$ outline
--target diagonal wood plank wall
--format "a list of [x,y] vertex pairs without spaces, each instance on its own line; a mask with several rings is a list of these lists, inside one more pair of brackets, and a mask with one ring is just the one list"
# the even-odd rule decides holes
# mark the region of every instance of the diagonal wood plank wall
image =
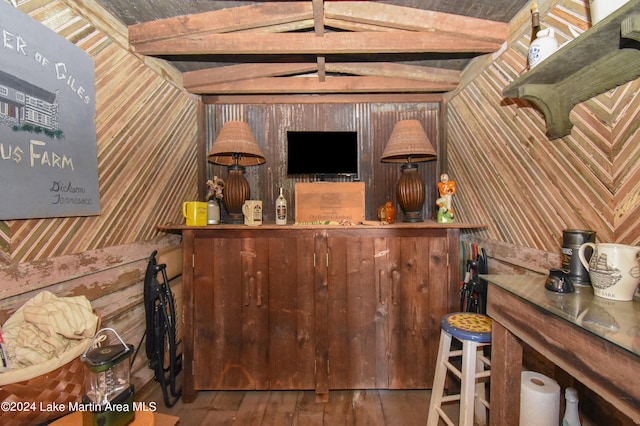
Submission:
[[197,101],[152,71],[145,63],[71,11],[63,3],[54,1],[43,5],[38,2],[23,2],[20,8],[84,50],[95,60],[96,86],[96,126],[98,150],[99,183],[101,196],[101,215],[93,217],[11,221],[2,223],[3,255],[12,263],[30,261],[103,247],[150,239],[156,235],[155,226],[160,222],[181,219],[171,201],[196,194],[195,172],[193,168],[195,160]]
[[[571,134],[559,139],[547,140],[544,119],[541,113],[525,101],[503,98],[502,89],[524,70],[529,39],[528,10],[519,34],[499,57],[487,63],[466,87],[449,100],[447,107],[447,141],[450,173],[459,186],[454,201],[461,221],[488,224],[488,229],[472,237],[489,243],[508,244],[519,248],[559,254],[562,243],[562,230],[570,228],[592,229],[597,231],[597,241],[636,245],[640,243],[640,114],[640,80],[633,81],[576,106],[571,113],[570,119],[575,124]],[[560,44],[572,38],[569,24],[579,33],[589,27],[587,2],[564,0],[555,5],[542,19],[543,27],[553,27]],[[561,266],[544,260],[541,269]],[[551,256],[550,260],[557,263],[559,256]]]
[[[158,224],[183,221],[179,207],[182,201],[197,199],[197,168],[196,157],[202,106],[198,98],[182,90],[180,75],[160,62],[134,55],[128,50],[126,27],[114,20],[92,1],[78,0],[18,0],[18,8],[85,51],[95,62],[96,92],[96,123],[101,211],[100,216],[0,221],[0,325],[27,300],[42,290],[48,290],[60,296],[86,295],[102,314],[104,326],[115,327],[126,341],[137,345],[144,331],[144,308],[142,302],[142,286],[147,260],[153,250],[170,250],[181,245],[179,235],[164,236],[155,231]],[[135,385],[146,383],[152,374],[144,356],[137,357]],[[181,285],[177,280],[174,289],[179,297]]]

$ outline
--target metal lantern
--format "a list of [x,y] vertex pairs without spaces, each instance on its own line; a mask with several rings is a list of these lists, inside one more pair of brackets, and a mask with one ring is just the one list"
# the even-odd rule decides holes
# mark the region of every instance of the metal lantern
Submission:
[[[134,398],[134,388],[130,381],[130,364],[127,360],[134,353],[134,347],[125,343],[112,328],[103,328],[97,332],[91,343],[80,359],[85,365],[85,394],[83,398],[83,426],[103,425],[116,426],[124,426],[133,421],[135,414],[133,406]],[[108,341],[106,332],[110,332],[118,339],[113,339],[114,344],[99,345]]]

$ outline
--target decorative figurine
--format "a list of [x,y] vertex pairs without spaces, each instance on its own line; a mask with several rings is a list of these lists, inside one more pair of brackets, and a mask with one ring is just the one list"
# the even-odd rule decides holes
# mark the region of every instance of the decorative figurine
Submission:
[[395,209],[394,204],[390,201],[385,203],[385,210],[386,222],[389,224],[393,224],[395,221]]
[[378,207],[378,218],[381,222],[385,222],[392,225],[395,221],[395,208],[392,202],[385,202],[385,205]]
[[440,197],[435,201],[438,206],[437,219],[437,223],[454,223],[454,214],[452,206],[452,200],[453,196],[456,192],[455,182],[450,180],[448,174],[442,172],[438,186]]

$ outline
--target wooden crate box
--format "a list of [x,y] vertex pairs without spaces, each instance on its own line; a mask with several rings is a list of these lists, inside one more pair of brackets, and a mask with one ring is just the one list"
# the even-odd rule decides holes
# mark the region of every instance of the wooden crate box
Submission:
[[365,188],[363,182],[316,182],[312,183],[295,183],[295,223],[311,223],[325,221],[349,221],[355,223],[363,222],[365,218]]

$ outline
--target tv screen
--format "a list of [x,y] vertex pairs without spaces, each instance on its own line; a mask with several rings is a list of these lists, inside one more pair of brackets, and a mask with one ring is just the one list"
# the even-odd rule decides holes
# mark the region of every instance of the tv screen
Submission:
[[353,131],[287,131],[287,175],[318,175],[325,176],[348,175],[358,175],[358,149],[357,132]]

